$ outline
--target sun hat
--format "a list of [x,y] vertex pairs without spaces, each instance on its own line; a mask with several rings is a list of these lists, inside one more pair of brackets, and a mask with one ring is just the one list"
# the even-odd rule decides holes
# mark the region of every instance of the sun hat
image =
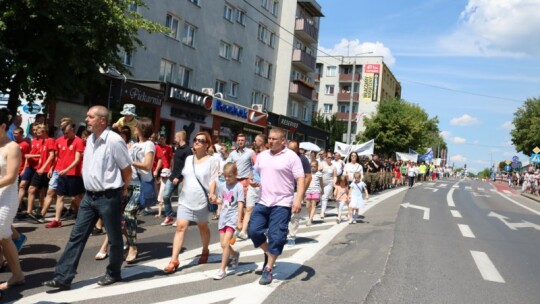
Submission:
[[127,115],[136,116],[135,109],[136,111],[136,106],[132,104],[124,104],[123,107],[123,111],[119,113],[122,115]]

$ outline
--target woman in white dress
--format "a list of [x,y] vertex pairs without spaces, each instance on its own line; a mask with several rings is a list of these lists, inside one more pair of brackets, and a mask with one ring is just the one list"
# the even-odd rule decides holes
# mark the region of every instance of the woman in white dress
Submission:
[[2,247],[4,255],[12,272],[12,277],[0,285],[0,298],[1,300],[2,292],[14,286],[25,284],[25,278],[20,266],[18,254],[15,245],[12,240],[12,224],[18,208],[18,169],[20,165],[21,157],[21,152],[18,144],[9,139],[6,132],[9,122],[9,115],[7,109],[0,109],[0,243]]
[[333,156],[332,152],[328,152],[325,161],[320,163],[320,168],[322,175],[323,183],[323,187],[324,191],[321,197],[321,209],[320,218],[324,219],[328,201],[333,192],[333,187],[336,182],[337,178],[337,171],[335,167],[332,162],[332,156]]
[[353,181],[354,179],[354,174],[358,172],[361,176],[361,180],[363,180],[363,169],[362,165],[358,162],[359,158],[356,152],[351,152],[349,156],[349,159],[347,163],[344,168],[344,173],[346,176],[349,183]]
[[216,185],[218,178],[219,162],[216,158],[212,157],[207,154],[208,147],[212,145],[211,138],[209,134],[205,132],[199,132],[194,136],[193,148],[194,154],[187,157],[182,172],[184,179],[178,200],[177,221],[177,226],[173,241],[173,246],[171,259],[168,265],[163,269],[167,273],[174,273],[180,265],[179,256],[190,221],[197,223],[200,233],[203,249],[198,261],[199,265],[207,263],[209,254],[210,230],[209,232],[208,221],[209,212],[207,207],[208,203],[216,203]]

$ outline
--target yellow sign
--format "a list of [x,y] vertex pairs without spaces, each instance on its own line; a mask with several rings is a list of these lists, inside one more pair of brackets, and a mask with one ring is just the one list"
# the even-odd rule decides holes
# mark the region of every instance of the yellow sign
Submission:
[[509,165],[512,163],[510,160],[506,160],[505,162],[508,166]]
[[533,149],[533,152],[537,154],[540,153],[540,148],[536,147]]

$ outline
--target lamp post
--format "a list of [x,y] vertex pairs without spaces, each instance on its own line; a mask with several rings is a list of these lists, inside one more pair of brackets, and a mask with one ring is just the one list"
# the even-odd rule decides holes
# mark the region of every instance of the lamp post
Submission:
[[352,70],[351,90],[349,106],[349,116],[347,128],[347,144],[351,144],[352,113],[353,111],[353,101],[354,93],[356,65],[356,57],[367,54],[371,54],[374,52],[370,52],[360,53],[353,56],[354,58]]

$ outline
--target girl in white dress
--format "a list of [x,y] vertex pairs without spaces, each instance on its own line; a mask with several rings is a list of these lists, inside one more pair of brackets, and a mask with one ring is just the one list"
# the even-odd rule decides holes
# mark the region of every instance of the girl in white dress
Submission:
[[12,272],[12,277],[0,285],[0,300],[2,296],[2,292],[13,286],[25,284],[25,278],[20,266],[18,254],[15,245],[12,240],[12,230],[11,226],[17,211],[18,205],[18,169],[20,165],[21,157],[21,153],[19,145],[8,138],[6,130],[8,129],[9,117],[8,110],[4,108],[0,110],[0,244],[2,247],[4,255]]
[[362,192],[366,193],[365,194],[365,201],[369,197],[366,184],[361,180],[361,174],[357,172],[354,175],[354,180],[350,183],[349,202],[349,206],[348,213],[349,223],[357,223],[357,218],[359,214],[359,210],[365,208],[365,202],[362,196]]

